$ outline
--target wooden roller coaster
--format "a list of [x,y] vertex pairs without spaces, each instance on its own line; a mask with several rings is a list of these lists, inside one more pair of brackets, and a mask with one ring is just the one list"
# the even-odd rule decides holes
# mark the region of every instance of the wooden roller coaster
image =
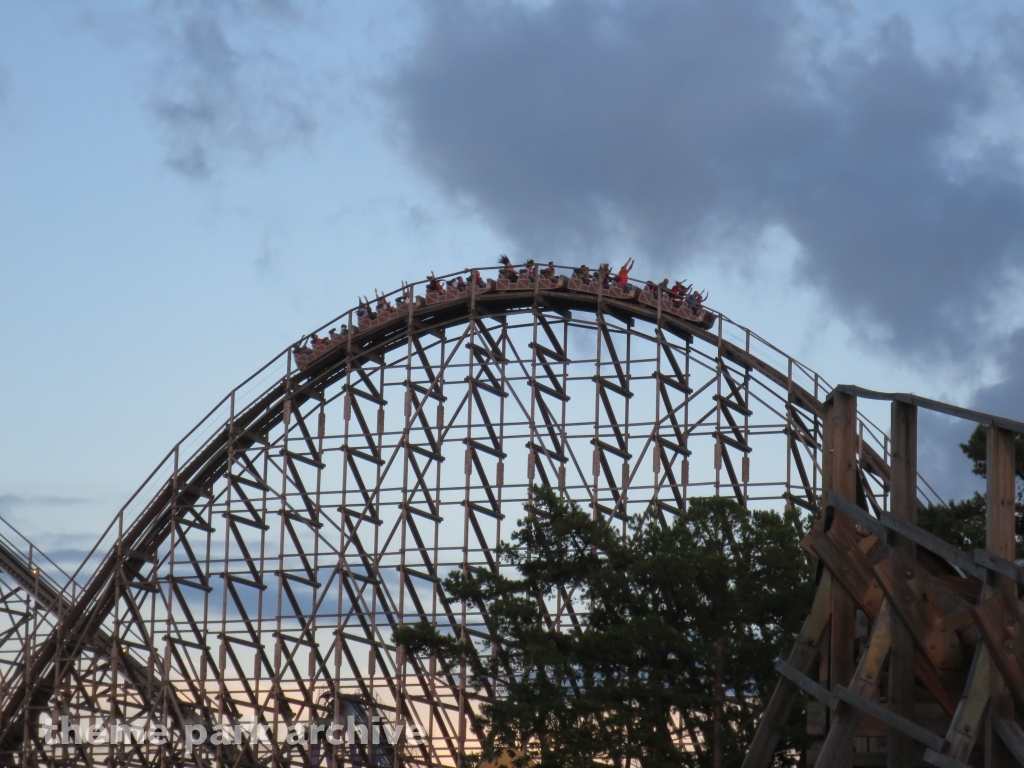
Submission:
[[[824,511],[803,543],[820,564],[816,598],[792,654],[778,665],[778,687],[756,694],[767,706],[743,768],[768,768],[795,704],[809,699],[807,727],[817,741],[803,758],[806,765],[1007,766],[1024,755],[1015,706],[1024,710],[1024,618],[1016,597],[1024,572],[1014,561],[1014,434],[1024,433],[1024,424],[912,397],[836,387],[750,330],[704,307],[700,295],[666,291],[665,284],[616,284],[605,270],[513,270],[508,264],[491,279],[479,268],[401,288],[346,312],[280,353],[227,395],[176,445],[114,517],[78,570],[68,575],[19,535],[0,532],[0,766],[292,766],[358,764],[459,767],[481,744],[471,716],[492,695],[394,646],[393,630],[422,620],[462,638],[486,638],[486,618],[450,601],[441,583],[451,569],[498,568],[495,553],[507,534],[506,515],[519,513],[535,482],[548,485],[620,526],[632,515],[676,516],[694,496],[727,495],[743,505]],[[916,470],[918,408],[988,424],[988,548],[964,553],[915,526],[918,504],[940,501]],[[350,729],[413,725],[426,737],[347,753],[286,742],[193,743],[189,735],[232,720],[272,730],[347,719]],[[122,720],[167,730],[165,740],[71,745],[45,737],[62,719],[90,724]],[[858,397],[893,401],[889,434],[857,411]],[[579,624],[578,605],[561,598],[544,607],[553,628]],[[696,738],[682,729],[674,737],[684,750]]]

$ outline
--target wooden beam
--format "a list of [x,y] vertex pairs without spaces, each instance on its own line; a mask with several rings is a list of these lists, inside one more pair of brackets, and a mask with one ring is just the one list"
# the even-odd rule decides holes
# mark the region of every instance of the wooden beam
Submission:
[[[1015,493],[1016,487],[1014,445],[1014,433],[993,424],[988,427],[986,464],[987,488],[986,549],[993,556],[1013,562],[1015,553]],[[1012,721],[1014,717],[1013,701],[1003,675],[994,667],[990,676],[990,702],[985,734],[986,768],[1005,768],[1016,764],[1012,754],[998,734],[994,724],[1001,719]],[[990,579],[989,588],[1011,598],[1016,603],[1017,590],[1015,581],[1003,575],[995,574]]]
[[842,393],[865,399],[894,401],[921,407],[926,409],[989,426],[994,426],[1006,431],[1024,435],[1024,423],[1009,419],[940,402],[908,393],[887,393],[870,390],[853,385],[838,385],[829,396],[830,397],[837,393]]
[[833,692],[841,700],[848,703],[861,711],[906,734],[918,742],[936,751],[941,749],[944,742],[943,738],[912,722],[895,714],[889,710],[870,700],[863,697],[841,685],[835,687]]
[[[823,490],[830,491],[854,503],[857,497],[857,452],[858,442],[856,429],[857,411],[857,397],[837,391],[825,405],[824,426]],[[854,645],[855,625],[855,603],[853,597],[840,584],[835,584],[833,590],[829,670],[829,681],[831,689],[852,679],[855,669]],[[853,532],[853,523],[844,515],[833,515],[832,526],[843,532]],[[852,764],[852,750],[835,761],[835,768],[849,768]]]
[[1007,568],[989,554],[982,563],[977,556],[973,557],[929,532],[884,512],[876,517],[852,503],[830,492],[825,492],[824,497],[825,504],[833,507],[849,517],[856,523],[880,538],[887,539],[891,532],[912,541],[965,572],[979,579],[985,579],[990,568],[986,563],[991,561],[996,563],[992,570]]
[[[917,628],[921,646],[915,651],[915,671],[918,678],[951,716],[955,710],[955,703],[946,690],[943,680],[936,666],[924,651],[930,646],[929,635],[933,629],[951,631],[956,628],[934,626],[945,617],[941,614],[935,614],[930,609],[948,601],[948,595],[940,596],[943,586],[929,577],[916,563],[900,560],[905,564],[895,570],[890,561],[893,556],[892,550],[886,545],[876,540],[868,556],[857,544],[856,533],[833,527],[827,534],[822,534],[820,524],[816,524],[801,544],[814,553],[869,617],[873,618],[878,612],[882,603],[883,589],[888,589],[890,599],[901,620],[913,630]],[[908,591],[901,586],[897,590],[893,572],[905,573],[907,564],[912,569],[914,577],[928,588],[929,598],[934,605],[922,614],[923,606],[919,604],[923,593]],[[948,647],[948,642],[934,644],[933,651]],[[921,617],[916,623],[909,623],[916,617]],[[872,571],[871,560],[877,561]]]
[[972,615],[990,652],[997,671],[1011,696],[1015,696],[1020,704],[1024,706],[1024,638],[1023,618],[1016,598],[1010,593],[1001,591],[981,604],[972,611]]
[[[890,480],[892,517],[916,526],[917,517],[917,406],[895,401],[891,405],[891,437]],[[894,622],[889,677],[889,698],[891,710],[896,714],[913,722],[915,713],[915,655],[914,640],[907,626],[901,621]],[[891,768],[900,768],[913,764],[918,749],[913,740],[898,729],[889,727],[887,765]],[[891,547],[910,561],[916,561],[916,543],[903,536],[894,533],[890,538]]]
[[[882,677],[883,666],[892,646],[892,632],[900,623],[894,620],[891,604],[887,600],[879,611],[872,628],[868,646],[857,665],[857,671],[848,687],[852,692],[865,698],[871,698],[878,688]],[[833,708],[832,723],[816,763],[820,766],[831,766],[852,750],[855,729],[861,712],[846,702],[840,701]],[[911,644],[911,680],[913,683],[913,648]]]
[[[947,731],[946,740],[948,747],[943,753],[949,757],[965,762],[969,759],[977,740],[983,715],[989,698],[990,655],[985,643],[978,643],[965,690]],[[928,763],[928,755],[924,758]]]
[[775,666],[777,672],[802,690],[830,708],[835,709],[841,702],[837,696],[785,661],[779,660]]

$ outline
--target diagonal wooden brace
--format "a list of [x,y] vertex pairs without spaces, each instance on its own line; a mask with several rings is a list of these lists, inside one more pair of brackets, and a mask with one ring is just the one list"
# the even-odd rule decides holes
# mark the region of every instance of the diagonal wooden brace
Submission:
[[[874,572],[880,584],[917,644],[938,669],[949,669],[962,668],[965,662],[963,647],[956,630],[943,620],[947,617],[937,585],[917,562],[899,550],[889,550],[888,556],[878,560],[874,565]],[[959,601],[953,608],[969,610],[971,606],[964,601]]]
[[[981,730],[981,723],[989,697],[990,655],[984,643],[978,643],[968,680],[962,697],[948,729],[946,737],[947,747],[940,756],[943,756],[966,762],[970,756]],[[925,754],[925,762],[938,766],[945,764],[934,761],[934,751]]]
[[[861,658],[849,687],[852,692],[867,699],[871,698],[880,684],[883,666],[892,645],[893,611],[887,600],[879,612],[872,629],[868,647]],[[850,752],[856,725],[861,711],[841,699],[835,708],[832,725],[827,735],[816,765],[823,768],[831,765]]]
[[[825,534],[817,524],[805,538],[803,545],[818,556],[837,580],[849,591],[863,611],[871,618],[876,617],[885,593],[878,577],[877,565],[872,567],[871,557],[860,548],[872,539],[858,540],[854,534],[844,529],[831,529]],[[918,649],[915,654],[915,674],[948,714],[952,715],[955,711],[955,704],[946,688],[942,678],[931,659]],[[869,551],[874,559],[885,562],[892,549],[877,541]],[[895,599],[889,596],[895,610],[902,620],[907,621],[899,603],[903,596],[901,592]]]
[[979,605],[972,612],[994,663],[1019,705],[1024,706],[1024,630],[1020,608],[1016,599],[1006,591],[1001,591]]
[[[841,685],[830,691],[791,669],[787,670],[785,663],[779,663],[776,668],[796,685],[823,703],[830,706],[843,702],[905,734],[928,747],[926,754],[932,756],[931,764],[943,768],[971,768],[965,763],[940,753],[945,741],[941,737],[860,695]],[[822,765],[819,760],[820,768],[829,768]]]

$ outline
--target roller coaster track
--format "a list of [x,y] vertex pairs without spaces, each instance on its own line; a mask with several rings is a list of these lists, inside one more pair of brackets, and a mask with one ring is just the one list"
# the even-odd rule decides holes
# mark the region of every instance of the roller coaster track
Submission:
[[[17,599],[28,599],[43,619],[33,633],[9,633],[1,650],[10,659],[0,698],[0,761],[5,764],[232,765],[306,764],[313,758],[303,745],[185,746],[184,733],[191,725],[254,721],[275,729],[323,717],[323,700],[341,717],[346,701],[358,701],[373,716],[421,728],[423,744],[400,743],[395,758],[404,765],[456,765],[477,743],[470,715],[493,690],[477,696],[462,679],[402,653],[387,634],[401,624],[425,619],[457,635],[483,637],[484,620],[449,602],[439,583],[448,570],[494,563],[503,520],[526,500],[532,483],[546,483],[614,520],[638,514],[675,515],[693,495],[727,494],[748,505],[817,507],[820,489],[823,398],[831,388],[814,373],[747,329],[707,310],[690,311],[655,286],[625,289],[568,277],[474,280],[488,270],[466,270],[467,288],[428,292],[424,283],[404,286],[387,297],[393,307],[360,318],[355,308],[315,331],[345,323],[348,330],[313,348],[296,346],[282,352],[230,393],[173,449],[115,517],[77,573],[42,582],[22,551],[0,545],[0,567]],[[109,714],[165,724],[173,733],[167,744],[49,746],[38,733],[49,717],[104,718]],[[858,473],[871,508],[885,510],[889,477],[888,438],[868,421],[859,421]],[[555,626],[579,621],[570,595],[547,606]]]

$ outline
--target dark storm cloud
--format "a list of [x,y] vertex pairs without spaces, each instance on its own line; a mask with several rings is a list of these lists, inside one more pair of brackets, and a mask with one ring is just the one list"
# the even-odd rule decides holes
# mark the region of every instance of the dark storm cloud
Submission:
[[159,64],[157,95],[151,106],[164,131],[168,147],[167,164],[189,177],[204,178],[210,174],[217,159],[226,154],[239,153],[257,161],[271,151],[308,138],[315,128],[314,94],[294,63],[278,50],[287,38],[287,30],[301,23],[301,14],[286,0],[257,0],[253,2],[201,3],[167,2],[153,5],[150,19],[164,52]]
[[1024,331],[1018,330],[1008,336],[1002,343],[997,351],[997,359],[1001,364],[1005,377],[1000,383],[979,389],[974,398],[976,407],[986,412],[998,414],[1024,422]]
[[1020,264],[1024,231],[1024,185],[1007,146],[982,145],[965,160],[953,152],[959,129],[990,107],[990,68],[975,61],[925,60],[917,53],[910,24],[896,16],[877,28],[871,46],[823,56],[812,31],[790,3],[779,0],[704,2],[592,2],[556,0],[538,10],[517,3],[455,0],[425,5],[428,24],[421,44],[385,89],[410,156],[451,194],[475,200],[491,221],[530,251],[595,246],[625,227],[643,249],[666,261],[720,238],[741,241],[771,225],[782,225],[804,248],[802,272],[848,320],[872,316],[889,332],[894,350],[935,355],[971,351],[977,333],[987,332],[973,308],[981,305],[1011,265]]

